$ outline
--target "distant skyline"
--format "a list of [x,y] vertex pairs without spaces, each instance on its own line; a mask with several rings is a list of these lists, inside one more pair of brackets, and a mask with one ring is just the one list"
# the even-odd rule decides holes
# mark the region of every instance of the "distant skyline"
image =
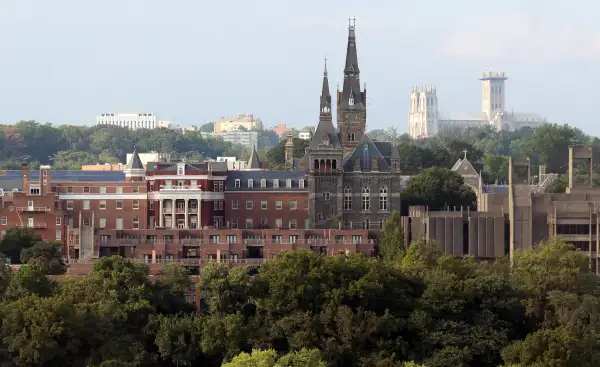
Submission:
[[507,110],[539,113],[551,122],[568,123],[593,135],[600,135],[600,111],[596,106],[600,76],[600,27],[593,15],[600,11],[600,3],[589,0],[579,0],[576,5],[555,0],[526,2],[513,0],[492,3],[470,0],[415,2],[392,0],[323,2],[314,0],[292,3],[269,0],[217,2],[138,0],[87,2],[73,0],[36,1],[32,0],[4,1],[0,6],[0,124],[30,119],[61,124],[93,125],[99,113],[150,112],[184,126],[200,124],[237,113],[254,113],[268,128],[283,122],[294,127],[317,126],[323,59],[327,57],[332,92],[341,81],[347,36],[348,16],[355,16],[361,80],[367,83],[367,130],[393,126],[403,132],[407,129],[408,103],[411,86],[436,85],[440,108],[444,112],[480,112],[480,73],[487,69],[507,72]]

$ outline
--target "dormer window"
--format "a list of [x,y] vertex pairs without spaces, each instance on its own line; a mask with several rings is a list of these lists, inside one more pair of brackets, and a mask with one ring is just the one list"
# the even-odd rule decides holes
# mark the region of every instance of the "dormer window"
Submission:
[[248,188],[253,188],[253,179],[249,179],[248,182]]
[[266,188],[267,184],[266,186],[266,179],[261,179],[261,188]]
[[328,136],[324,136],[322,142],[323,145],[330,145],[330,140]]
[[185,175],[185,163],[178,163],[177,166],[177,175]]
[[278,179],[274,179],[273,182],[273,187],[275,188],[279,188],[279,181]]
[[354,99],[352,95],[350,95],[349,100],[349,105],[352,106],[354,105]]
[[322,109],[323,114],[324,113],[328,113],[330,112],[330,108],[326,106],[325,105]]
[[299,188],[304,188],[304,183],[305,185],[304,179],[300,179],[299,182]]
[[287,188],[291,188],[292,186],[292,181],[291,179],[287,179],[286,182],[286,184]]
[[241,183],[240,179],[235,179],[234,184],[234,188],[239,188],[241,187]]

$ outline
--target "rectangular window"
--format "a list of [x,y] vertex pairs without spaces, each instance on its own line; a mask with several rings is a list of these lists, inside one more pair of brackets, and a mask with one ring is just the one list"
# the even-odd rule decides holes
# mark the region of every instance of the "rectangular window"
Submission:
[[295,200],[291,200],[290,203],[290,210],[296,210],[297,208],[297,201]]
[[238,227],[238,220],[237,218],[233,218],[231,222],[231,226],[233,229],[237,229]]
[[101,228],[105,228],[106,226],[106,218],[100,218],[99,221],[99,227]]
[[253,201],[246,201],[246,209],[248,210],[252,210],[253,208]]
[[278,179],[274,179],[273,182],[273,188],[279,188],[279,181]]
[[90,201],[88,200],[84,200],[83,203],[83,209],[85,210],[89,210],[90,208]]
[[370,196],[367,195],[369,194],[364,194],[362,195],[361,206],[361,210],[366,211],[370,210]]
[[134,210],[138,210],[139,208],[139,200],[133,200],[132,203],[132,209]]
[[73,202],[72,200],[68,200],[66,203],[67,207],[67,210],[73,210]]
[[219,189],[218,181],[214,181],[213,184],[213,191],[217,192],[219,191],[218,187]]
[[262,228],[266,228],[268,225],[268,219],[266,218],[261,218],[261,222],[260,223]]
[[99,203],[99,209],[102,210],[106,210],[106,200],[100,200]]
[[58,215],[55,219],[55,223],[58,227],[59,226],[62,224],[62,218],[59,216]]
[[132,191],[134,192],[132,193],[139,193],[140,191],[140,190],[139,186],[134,186]]
[[99,193],[104,194],[106,194],[107,190],[106,192],[106,187],[99,187]]
[[83,192],[86,193],[90,193],[90,187],[88,186],[84,186],[83,188]]
[[139,229],[139,219],[138,217],[134,217],[132,220],[132,228],[135,229]]
[[235,179],[234,184],[234,188],[239,188],[241,187],[240,182],[241,182],[240,179]]
[[[294,218],[294,220],[290,220],[289,223],[289,229],[297,229],[297,222]],[[292,237],[291,235],[290,238]],[[295,243],[294,241],[293,243]]]
[[276,200],[275,205],[276,210],[282,210],[283,207],[282,202],[283,201],[277,201]]
[[253,188],[253,181],[254,180],[250,179],[248,181],[248,188]]
[[123,201],[121,200],[117,200],[116,203],[116,209],[118,210],[122,210],[123,208]]
[[232,210],[238,210],[239,204],[237,200],[232,200],[231,202],[231,206]]
[[234,235],[227,235],[226,237],[228,245],[229,244],[237,243],[236,242],[236,236]]
[[85,217],[84,219],[83,217],[83,225],[88,226],[90,225],[90,219],[89,217]]
[[219,205],[218,207],[219,202],[218,201],[214,201],[213,204],[213,210],[218,211],[219,209]]
[[118,194],[122,194],[123,192],[123,188],[121,187],[116,187],[116,193]]
[[61,230],[56,230],[55,238],[57,241],[61,241],[62,239],[62,234]]
[[250,230],[253,229],[253,221],[254,220],[246,218],[246,229]]
[[305,182],[304,184],[304,179],[300,179],[299,182],[299,188],[304,188]]
[[149,184],[149,189],[150,191],[154,191],[154,181],[151,181]]
[[33,208],[34,206],[34,202],[35,201],[31,200],[29,201],[28,202],[28,207]]
[[278,229],[282,228],[282,220],[283,219],[279,218],[275,220],[275,227]]
[[72,186],[68,186],[67,189],[67,193],[73,193],[73,188]]
[[219,201],[219,209],[220,211],[224,210],[224,201]]
[[266,210],[268,209],[268,205],[267,201],[263,201],[265,200],[261,201],[261,210]]
[[150,201],[149,200],[148,205],[149,210],[154,210],[154,201]]
[[3,225],[7,225],[7,217],[5,216],[4,215],[1,219],[1,224]]
[[323,195],[324,201],[330,201],[330,193],[328,192],[324,192]]
[[286,187],[288,188],[292,188],[292,181],[291,179],[287,179],[286,182]]
[[118,230],[123,230],[123,218],[116,218],[116,224],[115,229]]

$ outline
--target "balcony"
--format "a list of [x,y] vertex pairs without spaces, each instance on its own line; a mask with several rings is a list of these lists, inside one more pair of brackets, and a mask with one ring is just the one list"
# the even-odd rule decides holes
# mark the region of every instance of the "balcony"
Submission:
[[43,229],[47,228],[47,227],[46,223],[35,223],[33,224],[24,224],[19,226],[19,227],[26,228]]
[[29,206],[25,207],[17,207],[16,210],[20,212],[48,212],[50,211],[50,207],[42,207]]
[[178,186],[169,186],[161,185],[159,189],[159,191],[163,191],[167,192],[172,191],[202,191],[201,187],[188,185]]

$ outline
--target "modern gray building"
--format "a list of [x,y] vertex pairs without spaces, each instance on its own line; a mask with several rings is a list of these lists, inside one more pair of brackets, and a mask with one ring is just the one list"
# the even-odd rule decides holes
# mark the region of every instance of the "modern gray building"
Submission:
[[[400,158],[397,146],[388,142],[373,142],[366,133],[366,90],[361,88],[356,44],[355,25],[349,25],[349,32],[342,90],[337,90],[337,129],[333,126],[332,115],[332,98],[329,91],[327,65],[325,65],[320,103],[320,116],[318,125],[301,164],[308,174],[309,204],[309,220],[311,228],[329,228],[333,226],[345,228],[380,229],[393,211],[400,211],[400,196],[402,181],[400,170]],[[289,166],[296,166],[290,162]]]

